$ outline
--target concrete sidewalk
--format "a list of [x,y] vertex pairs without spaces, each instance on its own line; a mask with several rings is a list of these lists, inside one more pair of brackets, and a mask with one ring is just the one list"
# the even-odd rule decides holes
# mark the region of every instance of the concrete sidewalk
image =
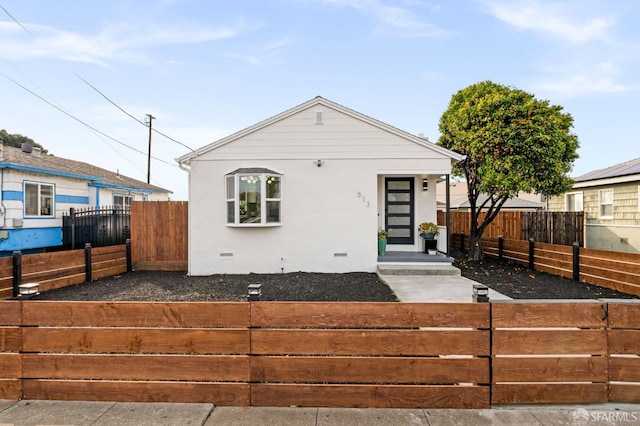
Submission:
[[293,425],[297,426],[362,425],[372,426],[417,425],[604,425],[640,424],[640,404],[610,404],[579,406],[525,407],[496,408],[484,410],[460,409],[341,409],[331,408],[215,407],[211,404],[93,402],[43,401],[12,401],[0,400],[0,425],[81,425],[104,426],[151,425],[157,426],[168,425]]

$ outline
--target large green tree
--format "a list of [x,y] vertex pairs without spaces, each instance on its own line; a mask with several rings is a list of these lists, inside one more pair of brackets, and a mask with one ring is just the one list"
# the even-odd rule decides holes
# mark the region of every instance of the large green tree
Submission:
[[30,138],[26,136],[19,134],[12,134],[8,133],[5,129],[0,129],[0,142],[8,146],[16,147],[20,148],[22,145],[22,143],[28,143],[33,146],[41,148],[42,152],[46,154],[48,151],[41,145],[37,143]]
[[454,173],[466,179],[471,211],[471,222],[469,259],[480,260],[484,255],[481,243],[481,238],[486,228],[495,218],[506,201],[517,196],[520,191],[538,193],[547,196],[562,194],[571,188],[572,182],[568,175],[577,157],[578,139],[571,131],[573,124],[572,115],[563,112],[562,106],[552,105],[546,100],[539,100],[527,92],[488,81],[484,81],[470,86],[453,95],[448,107],[440,119],[439,127],[441,135],[437,144],[467,156],[454,166]]

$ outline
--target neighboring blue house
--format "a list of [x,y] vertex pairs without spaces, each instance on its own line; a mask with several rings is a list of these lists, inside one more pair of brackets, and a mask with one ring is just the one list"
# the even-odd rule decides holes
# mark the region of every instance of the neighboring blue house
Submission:
[[155,186],[85,163],[42,153],[40,149],[25,143],[21,149],[0,144],[0,254],[16,250],[29,251],[39,251],[47,247],[53,247],[62,245],[62,214],[72,208],[81,209],[103,206],[128,207],[133,200],[140,201],[146,200],[157,201],[168,200],[171,191]]

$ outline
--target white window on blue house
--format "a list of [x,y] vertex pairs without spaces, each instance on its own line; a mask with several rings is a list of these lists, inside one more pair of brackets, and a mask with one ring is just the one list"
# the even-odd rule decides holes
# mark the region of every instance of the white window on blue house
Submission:
[[231,173],[225,177],[226,193],[226,221],[228,225],[245,226],[278,226],[281,222],[281,175],[268,169],[260,168],[242,168]]
[[114,194],[113,199],[113,204],[115,208],[120,209],[130,209],[131,205],[131,202],[135,196],[131,195]]
[[24,182],[24,217],[55,217],[54,200],[54,186],[51,184],[38,183],[32,182]]

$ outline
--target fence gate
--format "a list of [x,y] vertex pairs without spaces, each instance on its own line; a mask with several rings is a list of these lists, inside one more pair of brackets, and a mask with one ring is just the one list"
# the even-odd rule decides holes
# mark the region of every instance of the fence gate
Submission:
[[85,243],[91,243],[92,247],[97,247],[124,244],[131,234],[130,227],[130,212],[128,208],[116,207],[102,207],[98,208],[77,209],[71,208],[68,214],[63,214],[63,246],[71,249],[82,248]]

